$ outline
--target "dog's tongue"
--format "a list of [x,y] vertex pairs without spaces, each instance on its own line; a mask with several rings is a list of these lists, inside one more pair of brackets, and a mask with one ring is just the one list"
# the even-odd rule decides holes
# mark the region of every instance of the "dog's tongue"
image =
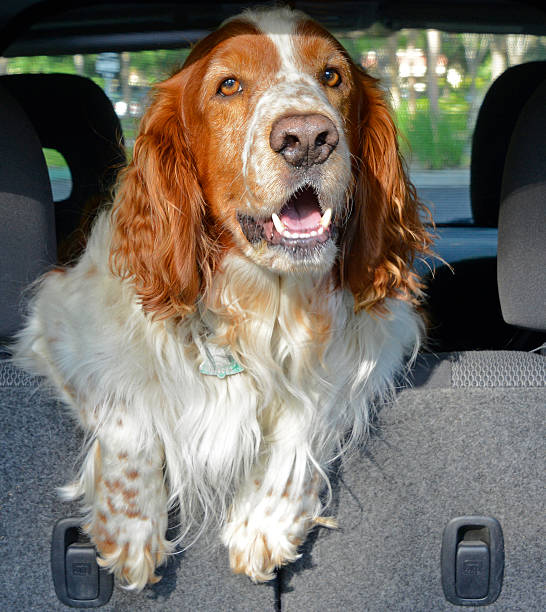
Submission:
[[321,218],[321,210],[315,192],[311,189],[306,189],[294,194],[280,212],[279,217],[286,228],[290,231],[297,232],[303,230],[310,230],[319,226]]

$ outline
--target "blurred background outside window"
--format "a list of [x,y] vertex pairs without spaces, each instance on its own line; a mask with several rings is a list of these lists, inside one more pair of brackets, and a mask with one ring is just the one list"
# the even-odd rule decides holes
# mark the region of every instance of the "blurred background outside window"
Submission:
[[[400,132],[400,145],[421,198],[430,206],[437,224],[473,224],[469,196],[469,167],[472,133],[481,102],[491,83],[509,66],[529,61],[546,59],[546,38],[528,35],[500,35],[449,33],[432,30],[401,30],[394,33],[375,26],[366,31],[338,33],[338,37],[354,59],[371,74],[379,78],[388,95]],[[0,58],[0,74],[61,72],[87,76],[101,86],[111,100],[123,126],[126,146],[130,157],[140,118],[145,111],[151,86],[176,71],[189,53],[188,49],[148,51],[81,55]],[[70,176],[64,160],[52,150],[44,150],[52,178],[54,194],[65,194]]]

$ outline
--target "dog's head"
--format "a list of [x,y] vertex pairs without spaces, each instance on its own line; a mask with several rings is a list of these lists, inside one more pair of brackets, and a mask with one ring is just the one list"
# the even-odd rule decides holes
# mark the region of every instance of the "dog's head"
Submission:
[[243,13],[200,42],[191,52],[181,71],[157,86],[153,103],[143,119],[132,162],[124,175],[114,209],[113,265],[118,272],[133,278],[145,309],[164,315],[191,311],[199,295],[204,293],[224,254],[234,249],[260,266],[282,274],[324,274],[334,270],[338,284],[352,290],[356,309],[377,307],[386,296],[413,296],[419,288],[411,269],[414,253],[428,249],[429,240],[419,218],[419,206],[412,185],[408,182],[398,151],[396,131],[376,80],[363,72],[329,33],[299,12],[279,9]]

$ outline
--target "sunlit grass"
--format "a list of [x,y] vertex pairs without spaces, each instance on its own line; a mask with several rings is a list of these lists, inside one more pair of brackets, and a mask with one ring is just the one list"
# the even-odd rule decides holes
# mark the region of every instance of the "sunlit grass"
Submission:
[[435,169],[461,167],[468,163],[468,155],[467,146],[470,136],[467,126],[468,105],[464,100],[449,98],[439,100],[439,115],[434,122],[430,112],[428,99],[421,98],[416,101],[415,114],[409,112],[407,100],[402,102],[396,113],[398,126],[401,135],[400,144],[402,152],[406,158],[426,169]]

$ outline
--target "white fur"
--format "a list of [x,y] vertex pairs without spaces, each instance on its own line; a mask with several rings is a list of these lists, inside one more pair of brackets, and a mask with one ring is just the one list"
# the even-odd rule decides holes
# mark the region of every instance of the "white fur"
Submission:
[[[111,275],[107,263],[111,228],[109,213],[103,213],[95,227],[87,249],[79,263],[64,273],[51,273],[43,279],[32,305],[29,321],[19,338],[15,359],[26,368],[48,378],[79,418],[90,439],[100,442],[103,455],[111,449],[101,465],[101,481],[115,481],[120,472],[114,454],[126,451],[141,480],[138,499],[140,512],[157,521],[153,530],[154,546],[169,547],[163,542],[167,501],[180,503],[180,538],[216,523],[226,524],[223,538],[227,544],[251,557],[257,541],[255,532],[245,538],[240,530],[247,520],[249,529],[267,534],[268,544],[279,551],[276,565],[296,558],[297,545],[323,509],[318,498],[304,494],[317,473],[327,482],[327,468],[347,440],[360,440],[366,430],[372,401],[385,395],[405,356],[414,352],[419,342],[420,320],[408,303],[387,299],[388,315],[354,314],[352,296],[345,291],[316,292],[317,279],[284,277],[267,272],[241,257],[229,256],[210,293],[215,295],[215,309],[202,308],[178,323],[154,320],[143,312],[131,284]],[[222,305],[237,310],[236,287],[245,287],[248,294],[261,295],[265,308],[260,312],[247,312],[230,351],[246,371],[223,379],[199,374],[200,354],[195,340],[213,343],[229,324],[229,316],[217,309]],[[312,332],[294,319],[294,305],[306,299],[312,308],[323,308],[332,318],[332,328],[321,364]],[[84,495],[90,521],[106,503],[88,459],[71,494]],[[249,562],[249,575],[258,580],[271,577],[272,566],[257,559]],[[161,461],[164,455],[167,493],[163,496],[161,471],[146,468],[148,460]],[[144,543],[136,544],[130,538],[142,538],[138,529],[127,528],[123,537],[142,553]],[[282,510],[286,525],[261,510],[266,506]],[[132,585],[141,588],[148,574],[135,568]],[[290,480],[291,497],[282,496]],[[150,496],[150,488],[157,488],[158,494]],[[121,516],[109,517],[118,525]],[[293,527],[297,516],[302,524]]]
[[[344,211],[351,167],[349,147],[346,140],[343,119],[332,105],[314,76],[304,72],[298,65],[293,42],[294,32],[299,22],[308,18],[303,13],[286,8],[273,10],[244,12],[241,18],[250,22],[263,32],[274,43],[280,62],[280,68],[272,83],[260,97],[255,107],[246,131],[246,137],[242,155],[243,173],[247,187],[247,206],[250,212],[258,210],[260,214],[268,216],[277,211],[292,194],[304,185],[311,185],[321,196],[321,205],[324,211],[331,206],[337,215]],[[338,130],[339,142],[326,164],[318,172],[289,182],[283,176],[282,160],[269,147],[269,133],[275,119],[290,114],[320,114],[329,118]]]
[[[293,275],[274,271],[242,255],[228,254],[195,312],[180,319],[155,320],[144,312],[131,282],[113,275],[108,264],[112,231],[111,212],[103,212],[95,224],[85,253],[75,267],[46,275],[38,286],[27,323],[15,348],[15,361],[30,371],[45,376],[77,417],[87,436],[87,455],[77,480],[63,491],[67,498],[83,497],[87,528],[105,564],[132,588],[139,589],[154,578],[154,568],[175,545],[164,541],[168,507],[180,505],[179,543],[188,544],[211,525],[221,526],[223,542],[229,547],[232,567],[257,581],[271,579],[274,568],[298,558],[298,547],[314,524],[325,524],[319,490],[328,487],[328,469],[334,459],[364,437],[373,403],[388,396],[394,375],[417,350],[422,323],[411,305],[403,300],[386,299],[384,316],[355,312],[352,294],[334,287],[330,264]],[[340,117],[308,74],[297,74],[289,39],[293,21],[282,26],[283,10],[253,17],[259,27],[268,30],[281,55],[286,78],[279,78],[258,104],[250,123],[243,158],[246,173],[259,172],[262,181],[275,180],[277,161],[267,146],[267,124],[286,110],[321,112],[334,122],[340,134],[340,143],[317,177],[317,190],[335,207],[344,205],[350,181],[349,153]],[[205,353],[229,353],[245,370],[222,379],[199,372]]]

